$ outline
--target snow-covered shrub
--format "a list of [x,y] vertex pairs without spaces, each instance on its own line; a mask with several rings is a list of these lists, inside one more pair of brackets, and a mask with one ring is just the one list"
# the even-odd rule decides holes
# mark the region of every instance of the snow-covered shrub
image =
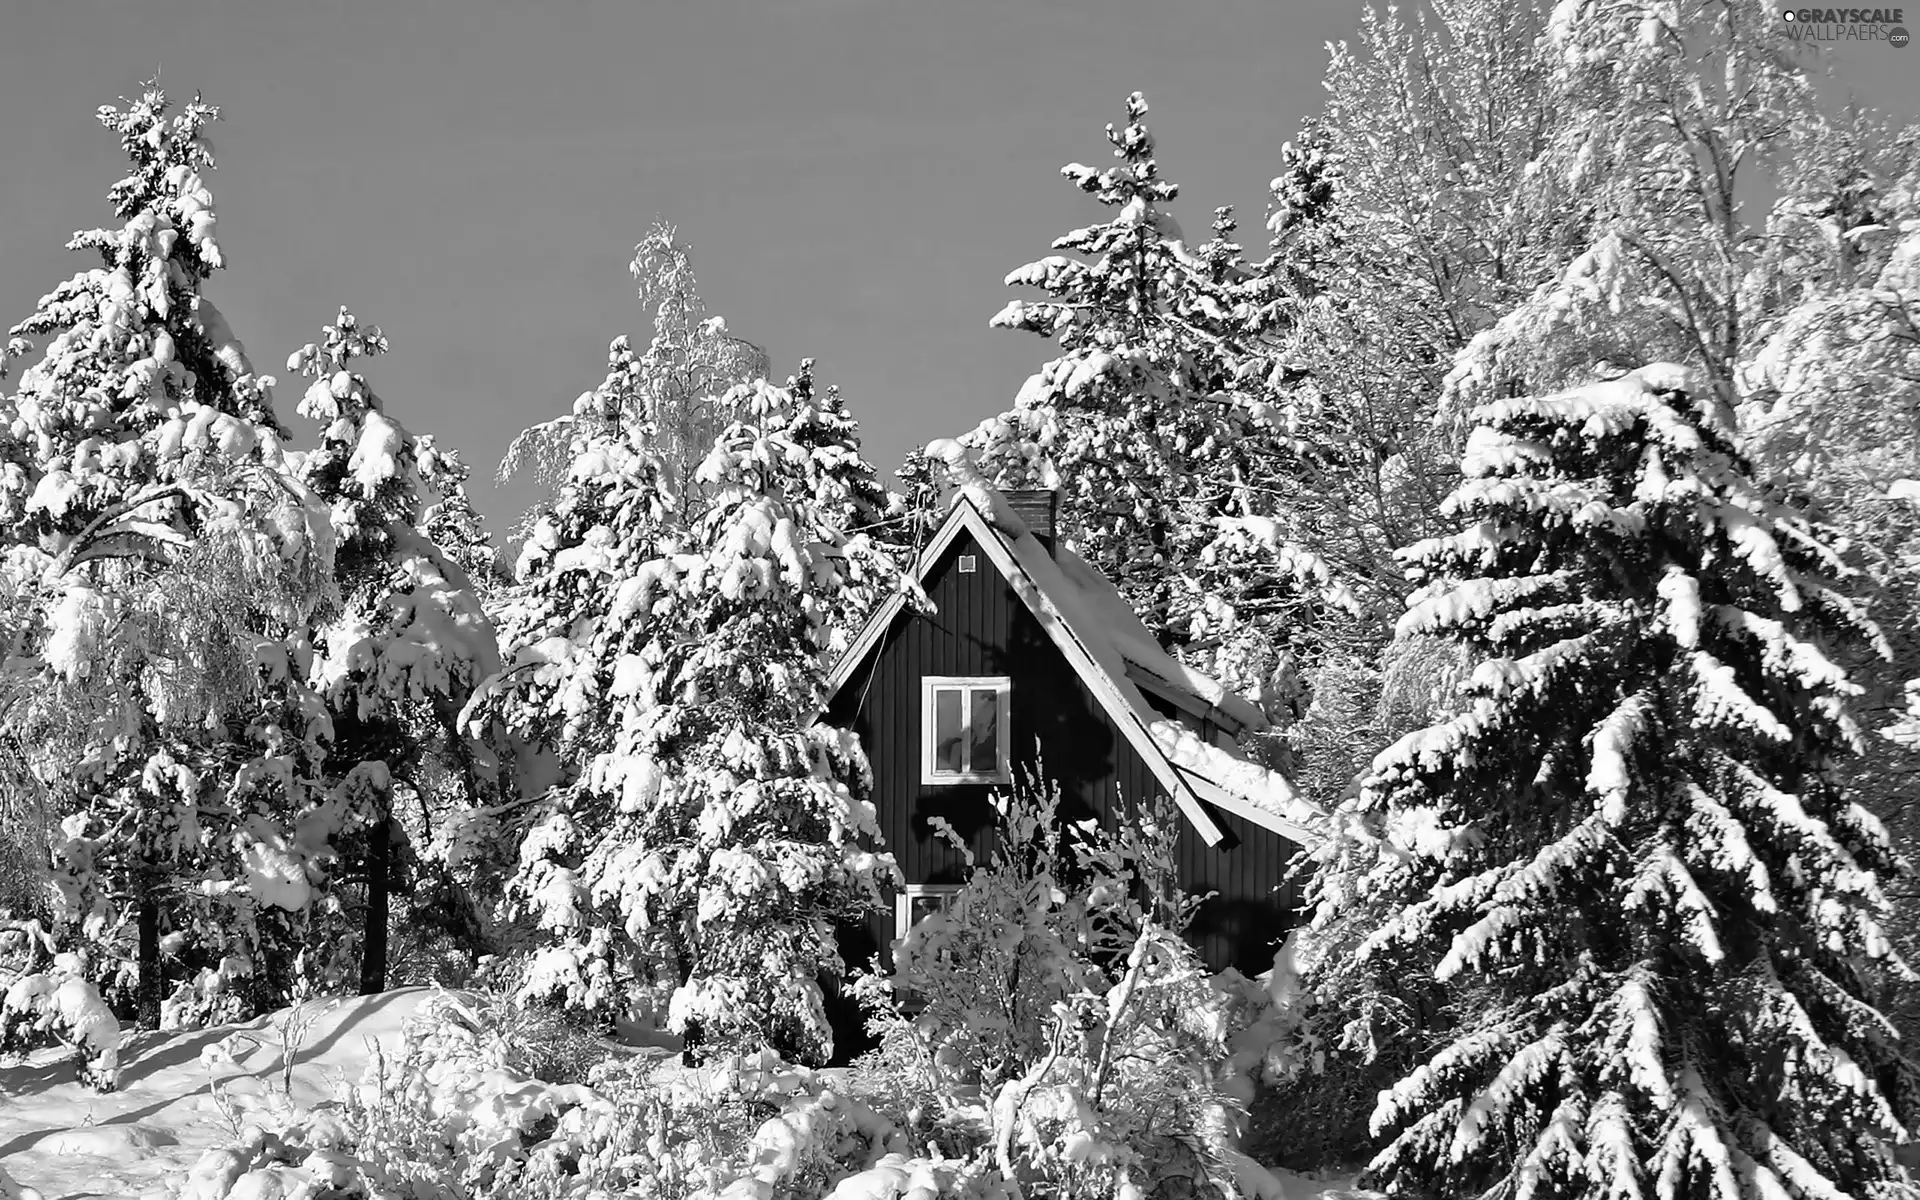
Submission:
[[790,1066],[768,1052],[723,1058],[697,1070],[634,1056],[609,1060],[591,1072],[591,1085],[555,1084],[519,1070],[518,1024],[509,998],[441,995],[429,1000],[408,1024],[397,1056],[375,1058],[342,1103],[285,1119],[275,1128],[246,1128],[237,1143],[206,1152],[180,1193],[184,1200],[315,1193],[333,1200],[573,1200],[586,1196],[643,1196],[653,1200],[809,1200],[818,1197],[896,1197],[909,1185],[925,1187],[924,1196],[1007,1200],[983,1154],[966,1159],[919,1155],[900,1128],[817,1073]]
[[1249,1111],[1245,1148],[1261,1161],[1297,1171],[1340,1170],[1356,1174],[1372,1153],[1369,1120],[1380,1092],[1408,1073],[1430,1053],[1440,1035],[1427,1029],[1457,1022],[1460,1013],[1437,1008],[1423,1011],[1400,996],[1373,989],[1358,989],[1313,999],[1284,1047],[1292,1053],[1272,1056],[1275,1070],[1259,1079]]
[[[1118,988],[1098,1004],[1062,1004],[1040,1069],[1030,1068],[946,1124],[947,1137],[929,1138],[927,1124],[899,1120],[897,1099],[877,1090],[869,1062],[848,1076],[790,1065],[768,1051],[717,1058],[695,1069],[657,1055],[621,1054],[596,1065],[585,1084],[560,1084],[528,1074],[523,1022],[507,997],[438,993],[407,1021],[398,1053],[376,1054],[339,1102],[294,1112],[283,1103],[239,1105],[231,1115],[236,1141],[206,1152],[180,1187],[181,1200],[215,1200],[285,1194],[343,1200],[580,1200],[584,1197],[646,1197],[650,1200],[900,1200],[1013,1200],[1017,1197],[1136,1196],[1174,1194],[1273,1196],[1270,1180],[1231,1150],[1233,1105],[1217,1099],[1223,1076],[1250,1056],[1183,1054],[1182,1022],[1167,1008],[1196,1003],[1214,1015],[1233,1005],[1241,989],[1231,982],[1156,997],[1169,977],[1145,964],[1168,947],[1150,936],[1111,969]],[[1191,1145],[1196,1128],[1214,1150]],[[942,1082],[950,1101],[963,1093]]]
[[[1045,1054],[1053,1007],[1078,991],[1097,987],[1102,973],[1093,958],[1120,952],[1111,926],[1094,921],[1080,894],[1070,898],[1056,877],[1073,868],[1072,848],[1059,815],[1060,788],[1028,777],[1009,794],[995,793],[995,849],[991,862],[973,865],[971,847],[942,821],[935,830],[963,853],[974,867],[970,880],[945,909],[921,920],[894,948],[893,973],[860,977],[854,987],[876,1013],[872,1031],[884,1038],[908,1027],[929,1047],[929,1070],[962,1083],[993,1088],[1020,1074]],[[894,1010],[895,1001],[916,1011],[909,1023]]]
[[[209,1150],[190,1173],[183,1200],[222,1200],[229,1195],[277,1194],[269,1189],[304,1184],[336,1197],[396,1197],[439,1200],[449,1196],[532,1197],[544,1194],[513,1183],[547,1159],[562,1158],[590,1115],[610,1113],[611,1104],[583,1085],[545,1083],[514,1067],[527,1054],[509,1014],[511,1003],[443,993],[427,1001],[406,1025],[399,1054],[389,1057],[376,1050],[362,1079],[349,1083],[342,1102],[245,1129],[240,1144]],[[555,1179],[566,1173],[549,1164],[546,1172]]]
[[199,1028],[243,1019],[252,1007],[245,991],[245,982],[252,972],[251,960],[237,955],[226,955],[215,965],[201,968],[182,980],[169,997],[162,1002],[160,1027],[167,1030]]
[[20,835],[16,825],[0,822],[0,913],[14,914],[37,911],[46,904],[46,885],[38,832],[31,840]]
[[85,959],[73,953],[54,953],[55,943],[36,920],[0,932],[0,1052],[25,1050],[52,1041],[74,1048],[80,1081],[97,1091],[112,1091],[118,1086],[121,1025],[87,977]]
[[1057,817],[1059,789],[1031,778],[996,798],[995,849],[944,911],[921,920],[895,947],[892,973],[863,977],[855,987],[872,1008],[882,1047],[856,1067],[891,1083],[895,1100],[884,1109],[896,1124],[989,1157],[1003,1179],[1048,1194],[1123,1194],[1178,1176],[1221,1195],[1266,1194],[1278,1185],[1237,1147],[1245,1105],[1268,1045],[1246,1037],[1266,1016],[1267,996],[1209,973],[1181,934],[1199,902],[1173,887],[1178,816],[1163,802],[1106,831],[1091,820],[1068,828]]
[[456,989],[480,987],[483,963],[495,948],[494,935],[485,922],[487,880],[463,880],[442,855],[442,842],[424,844],[410,865],[408,890],[397,898],[391,924],[388,971],[388,988],[435,985]]
[[437,995],[420,1017],[422,1044],[437,1053],[457,1052],[478,1057],[497,1067],[554,1084],[584,1083],[618,1050],[591,1017],[552,1005],[516,1000],[517,987],[499,991],[444,992]]

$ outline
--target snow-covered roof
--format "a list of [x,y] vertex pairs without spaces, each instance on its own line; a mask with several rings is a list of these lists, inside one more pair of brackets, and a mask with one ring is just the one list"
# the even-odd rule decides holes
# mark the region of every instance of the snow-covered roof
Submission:
[[1178,661],[1161,647],[1113,583],[1073,551],[1060,547],[1053,559],[1060,577],[1060,595],[1070,595],[1087,621],[1088,628],[1110,644],[1125,665],[1125,674],[1141,687],[1198,716],[1209,716],[1231,734],[1264,731],[1270,723],[1259,707],[1212,678]]
[[[1226,835],[1208,814],[1208,806],[1233,814],[1300,843],[1317,840],[1308,827],[1319,815],[1286,778],[1221,747],[1210,745],[1148,703],[1144,690],[1193,715],[1209,717],[1230,736],[1269,725],[1256,706],[1177,660],[1160,647],[1112,583],[1070,550],[1050,554],[995,490],[976,480],[964,483],[955,494],[950,514],[921,555],[914,574],[922,581],[960,534],[969,532],[1064,655],[1109,716],[1210,846]],[[878,610],[831,671],[827,689],[828,703],[874,652],[907,601],[901,594]]]

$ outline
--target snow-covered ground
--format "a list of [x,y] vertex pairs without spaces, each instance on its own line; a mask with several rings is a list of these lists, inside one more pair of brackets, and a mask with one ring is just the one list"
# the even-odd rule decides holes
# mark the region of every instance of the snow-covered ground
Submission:
[[[120,1090],[103,1095],[82,1087],[65,1052],[47,1051],[0,1064],[0,1170],[47,1200],[163,1198],[206,1148],[233,1141],[253,1113],[265,1124],[269,1113],[334,1097],[340,1079],[358,1079],[374,1042],[395,1050],[403,1021],[430,992],[423,988],[307,1005],[314,1016],[303,1037],[295,1034],[290,1099],[283,1091],[283,1032],[288,1026],[286,1011],[241,1024],[196,1031],[134,1034],[120,1051],[123,1070]],[[0,1200],[15,1200],[1,1181]],[[218,1080],[218,1098],[209,1088]]]
[[[119,1091],[99,1095],[78,1083],[70,1055],[55,1049],[0,1063],[0,1200],[161,1200],[170,1196],[205,1149],[237,1140],[250,1122],[278,1128],[293,1108],[337,1097],[342,1080],[358,1080],[376,1043],[388,1054],[397,1050],[403,1023],[431,993],[428,989],[402,989],[375,996],[309,1004],[301,1013],[312,1017],[302,1032],[286,1011],[248,1022],[198,1031],[133,1034],[122,1049],[123,1076]],[[1358,1195],[1341,1182],[1317,1181],[1279,1171],[1289,1200],[1337,1200]],[[292,1068],[286,1071],[285,1042],[292,1042]]]

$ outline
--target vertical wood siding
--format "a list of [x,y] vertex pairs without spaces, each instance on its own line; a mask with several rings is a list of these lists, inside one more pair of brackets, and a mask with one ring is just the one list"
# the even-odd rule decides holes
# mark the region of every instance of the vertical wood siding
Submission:
[[[883,834],[908,883],[959,883],[965,876],[964,856],[934,835],[928,818],[943,816],[983,862],[993,849],[989,785],[921,785],[921,681],[922,676],[1010,676],[1011,735],[1016,777],[1028,766],[1061,786],[1063,818],[1097,817],[1110,828],[1125,803],[1160,793],[1158,782],[972,537],[963,534],[923,581],[937,611],[930,614],[901,613],[867,664],[854,673],[828,710],[828,719],[859,734],[875,774],[873,796]],[[1184,823],[1177,853],[1186,889],[1220,894],[1202,910],[1191,937],[1213,970],[1231,966],[1253,973],[1270,968],[1273,947],[1291,923],[1298,896],[1279,885],[1295,846],[1281,837],[1228,814],[1212,813],[1230,837],[1212,849]],[[847,946],[849,958],[861,963],[892,940],[892,917],[887,913]],[[955,560],[966,554],[976,555],[976,572],[960,574]],[[1190,722],[1205,737],[1213,733],[1200,722]],[[1156,702],[1166,715],[1189,719]]]

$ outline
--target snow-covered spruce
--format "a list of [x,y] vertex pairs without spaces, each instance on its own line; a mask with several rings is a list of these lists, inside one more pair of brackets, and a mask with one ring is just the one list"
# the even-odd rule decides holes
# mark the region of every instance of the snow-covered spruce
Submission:
[[[643,428],[581,427],[568,481],[526,545],[503,633],[511,663],[473,711],[503,719],[534,747],[583,765],[528,814],[511,892],[543,934],[526,992],[596,1009],[639,1004],[664,1009],[672,1028],[715,1043],[768,1044],[810,1056],[831,1046],[817,976],[841,970],[832,923],[873,905],[893,863],[859,845],[876,832],[864,755],[850,736],[808,724],[818,704],[830,623],[895,585],[895,567],[861,535],[846,536],[828,479],[857,454],[849,424],[836,439],[815,423],[806,441],[789,431],[806,422],[794,391],[758,381],[721,402],[756,419],[726,429],[696,474],[691,510],[674,515]],[[626,348],[616,342],[607,390],[621,386]]]
[[1862,973],[1875,961],[1893,968],[1880,876],[1896,862],[1881,823],[1845,798],[1832,767],[1860,741],[1846,706],[1852,687],[1821,646],[1875,632],[1833,585],[1847,571],[1809,523],[1762,492],[1735,446],[1726,410],[1698,396],[1682,368],[1658,364],[1564,394],[1483,404],[1450,511],[1462,530],[1407,550],[1409,570],[1426,582],[1399,625],[1402,636],[1437,633],[1464,640],[1479,656],[1460,716],[1408,736],[1379,756],[1358,795],[1343,806],[1314,887],[1317,928],[1363,933],[1320,983],[1405,991],[1431,979],[1454,1016],[1437,1052],[1380,1097],[1372,1127],[1385,1142],[1371,1170],[1390,1185],[1453,1195],[1612,1197],[1888,1196],[1905,1193],[1888,1144],[1905,1138],[1892,1098],[1916,1080],[1890,1026],[1866,999]]
[[[794,497],[809,502],[815,521],[847,538],[860,536],[862,545],[884,552],[901,571],[911,566],[913,544],[902,537],[901,507],[879,480],[877,471],[862,455],[858,426],[836,384],[818,388],[813,381],[813,359],[803,359],[785,388],[739,388],[729,402],[739,405],[743,421],[777,431],[804,456],[795,463],[804,482]],[[865,553],[843,559],[846,586],[827,615],[828,655],[837,656],[864,625],[869,614],[892,593],[896,572],[891,569],[878,572]]]
[[1229,210],[1219,209],[1211,240],[1190,249],[1166,206],[1179,190],[1160,176],[1142,95],[1127,98],[1127,124],[1105,130],[1116,162],[1105,169],[1070,163],[1062,174],[1110,211],[1108,220],[1057,238],[1053,254],[1008,274],[1007,285],[1041,290],[1045,299],[1015,299],[992,322],[1057,340],[1061,353],[1025,382],[1011,410],[984,422],[964,437],[995,486],[1060,488],[1062,531],[1080,554],[1116,583],[1156,639],[1239,691],[1257,692],[1275,670],[1285,639],[1281,617],[1296,625],[1325,606],[1350,607],[1353,599],[1312,548],[1317,534],[1299,506],[1276,507],[1277,478],[1298,473],[1300,447],[1273,401],[1276,276],[1244,262]]

